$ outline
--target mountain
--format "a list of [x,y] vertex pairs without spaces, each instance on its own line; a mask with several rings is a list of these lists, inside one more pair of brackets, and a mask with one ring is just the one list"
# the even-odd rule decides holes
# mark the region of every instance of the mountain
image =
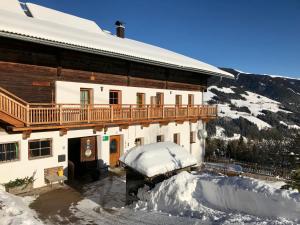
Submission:
[[[209,80],[209,87],[205,95],[205,101],[211,104],[218,104],[219,117],[215,120],[211,121],[207,124],[207,128],[209,140],[217,139],[224,142],[218,144],[220,148],[226,149],[230,141],[243,139],[249,143],[247,147],[255,145],[255,147],[262,146],[271,152],[271,145],[274,149],[280,145],[282,151],[293,151],[296,140],[298,140],[300,135],[300,79],[268,75],[247,73],[232,69],[224,68],[220,68],[235,75],[235,79],[231,79],[214,77]],[[266,142],[268,142],[268,146],[266,148]],[[210,146],[208,142],[208,151]]]

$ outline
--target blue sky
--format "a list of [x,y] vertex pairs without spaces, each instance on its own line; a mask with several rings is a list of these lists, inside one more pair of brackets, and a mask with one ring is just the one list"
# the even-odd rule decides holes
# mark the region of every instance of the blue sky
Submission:
[[126,22],[126,37],[156,45],[169,49],[220,67],[232,67],[247,72],[264,73],[300,77],[300,0],[150,0],[66,0],[30,0],[30,2],[35,3],[96,21],[99,26],[103,29],[115,32],[114,21],[119,20]]

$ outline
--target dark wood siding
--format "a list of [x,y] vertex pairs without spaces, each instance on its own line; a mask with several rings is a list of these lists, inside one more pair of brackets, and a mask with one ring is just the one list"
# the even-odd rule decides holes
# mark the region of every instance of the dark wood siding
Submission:
[[197,91],[206,88],[208,75],[199,74],[133,62],[120,59],[69,50],[6,38],[0,38],[0,86],[29,102],[44,102],[46,103],[54,101],[55,85],[55,80],[105,84],[142,87]]

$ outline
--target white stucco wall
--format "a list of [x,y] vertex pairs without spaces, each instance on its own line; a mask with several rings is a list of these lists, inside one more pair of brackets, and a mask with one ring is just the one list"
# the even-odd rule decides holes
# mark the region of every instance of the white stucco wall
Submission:
[[[169,125],[160,127],[159,124],[152,124],[148,127],[143,128],[139,125],[131,126],[127,129],[120,131],[118,127],[110,127],[105,134],[104,131],[94,133],[93,129],[75,130],[68,131],[66,135],[60,136],[58,131],[32,133],[30,137],[26,140],[22,140],[22,134],[8,134],[4,132],[0,133],[0,143],[4,143],[17,141],[19,143],[20,159],[17,161],[0,163],[0,183],[4,183],[17,178],[23,178],[27,176],[31,176],[35,172],[35,180],[34,187],[40,187],[45,185],[44,180],[44,169],[53,167],[62,166],[66,169],[67,167],[68,155],[68,139],[71,138],[93,136],[97,136],[98,159],[102,159],[105,164],[109,165],[109,141],[103,141],[103,136],[121,135],[121,155],[129,149],[135,146],[135,138],[144,138],[144,144],[155,143],[157,135],[164,135],[164,141],[173,141],[173,133],[180,133],[180,145],[196,157],[200,163],[203,159],[202,141],[196,138],[196,143],[190,144],[190,130],[197,131],[198,127],[197,123],[191,124],[191,129],[189,121],[182,124],[169,123]],[[43,139],[48,138],[52,139],[52,156],[46,158],[28,159],[28,141],[36,139]],[[58,163],[58,155],[65,154],[66,156],[66,161]]]
[[[56,81],[56,103],[63,104],[80,104],[80,88],[88,88],[93,89],[93,94],[94,104],[109,104],[109,90],[118,90],[122,91],[122,104],[136,104],[136,93],[145,93],[145,100],[146,104],[150,104],[150,97],[155,96],[157,92],[164,93],[164,104],[175,104],[175,95],[182,95],[182,104],[188,104],[188,94],[194,94],[194,104],[202,104],[202,93],[195,91],[186,91],[174,90],[158,89],[148,88],[134,87],[111,85],[94,84],[86,83],[69,82],[61,81]],[[102,86],[102,91],[100,90]]]

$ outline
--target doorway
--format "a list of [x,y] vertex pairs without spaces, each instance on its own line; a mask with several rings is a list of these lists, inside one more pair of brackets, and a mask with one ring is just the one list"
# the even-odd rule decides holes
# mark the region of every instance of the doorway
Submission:
[[119,165],[120,152],[121,146],[121,140],[120,135],[113,135],[115,136],[110,136],[110,142],[109,146],[110,154],[110,167],[115,167]]
[[68,172],[70,180],[75,179],[79,179],[84,176],[89,175],[95,180],[99,176],[99,172],[97,164],[98,163],[97,154],[97,143],[96,136],[73,138],[68,139]]

